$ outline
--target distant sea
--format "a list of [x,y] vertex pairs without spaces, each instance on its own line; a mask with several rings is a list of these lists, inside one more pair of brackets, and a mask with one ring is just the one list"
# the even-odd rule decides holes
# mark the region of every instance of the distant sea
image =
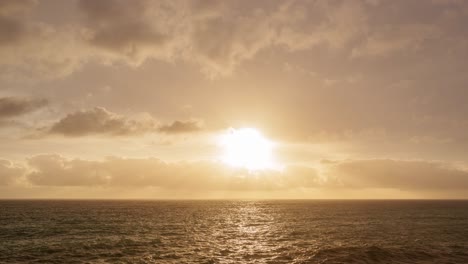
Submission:
[[278,201],[171,201],[37,200],[1,200],[0,205],[0,263],[468,263],[468,201],[316,201],[312,200]]

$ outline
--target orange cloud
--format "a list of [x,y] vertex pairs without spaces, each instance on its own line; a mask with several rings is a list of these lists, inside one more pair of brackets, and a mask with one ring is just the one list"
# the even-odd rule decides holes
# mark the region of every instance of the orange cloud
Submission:
[[190,120],[192,121],[175,121],[170,124],[166,125],[163,125],[159,127],[159,131],[162,132],[171,134],[174,133],[183,133],[194,132],[198,131],[202,129],[202,124],[198,121]]
[[32,171],[26,177],[33,185],[44,186],[110,186],[139,187],[154,186],[169,189],[184,189],[196,191],[211,190],[231,190],[235,191],[258,190],[270,190],[314,187],[319,186],[320,180],[313,168],[303,167],[290,167],[283,171],[270,170],[251,172],[245,169],[232,168],[218,162],[190,162],[168,163],[155,158],[135,159],[130,159],[115,157],[108,158],[103,161],[95,161],[75,159],[69,159],[56,155],[42,155],[29,158],[28,165]]
[[1,160],[0,158],[0,186],[5,185],[10,185],[14,184],[24,175],[26,171],[24,166],[17,165],[10,161],[6,160]]
[[0,173],[2,185],[18,182],[20,178],[25,177],[26,181],[35,186],[59,186],[146,187],[151,186],[166,189],[184,189],[194,191],[210,190],[215,191],[246,191],[257,190],[261,191],[276,190],[319,188],[336,190],[343,189],[353,190],[364,189],[387,189],[408,190],[416,192],[458,190],[468,189],[468,171],[440,162],[411,161],[399,160],[352,160],[327,162],[322,164],[325,172],[320,174],[313,168],[305,166],[288,166],[283,171],[271,170],[249,171],[245,169],[229,167],[222,163],[206,161],[194,162],[167,162],[154,158],[132,158],[110,157],[102,161],[78,159],[68,159],[58,155],[39,155],[28,159],[23,167],[6,160],[0,161]]
[[389,188],[405,190],[437,190],[468,189],[468,171],[441,162],[421,161],[413,161],[382,159],[375,159],[373,160],[353,160],[331,163],[329,166],[328,176],[333,179],[336,186],[341,186],[347,188]]

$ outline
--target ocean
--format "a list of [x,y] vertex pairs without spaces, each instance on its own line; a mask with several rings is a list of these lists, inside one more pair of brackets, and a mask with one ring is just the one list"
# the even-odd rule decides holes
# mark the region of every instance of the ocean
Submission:
[[81,200],[1,200],[0,205],[0,263],[468,263],[468,201],[352,201],[338,200],[194,201],[159,201]]

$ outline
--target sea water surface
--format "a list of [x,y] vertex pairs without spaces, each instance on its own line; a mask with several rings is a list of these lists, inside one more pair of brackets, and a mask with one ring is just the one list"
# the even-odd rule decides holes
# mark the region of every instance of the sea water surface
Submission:
[[2,200],[0,204],[0,263],[468,263],[468,201],[104,201]]

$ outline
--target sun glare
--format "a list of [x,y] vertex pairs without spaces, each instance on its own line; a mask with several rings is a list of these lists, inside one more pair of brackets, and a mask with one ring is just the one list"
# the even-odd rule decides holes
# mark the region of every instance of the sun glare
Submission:
[[239,129],[230,129],[228,132],[221,136],[220,144],[224,151],[222,157],[222,161],[230,166],[246,168],[250,170],[275,169],[279,167],[273,160],[273,148],[274,144],[263,136],[257,129],[251,128],[241,128]]

